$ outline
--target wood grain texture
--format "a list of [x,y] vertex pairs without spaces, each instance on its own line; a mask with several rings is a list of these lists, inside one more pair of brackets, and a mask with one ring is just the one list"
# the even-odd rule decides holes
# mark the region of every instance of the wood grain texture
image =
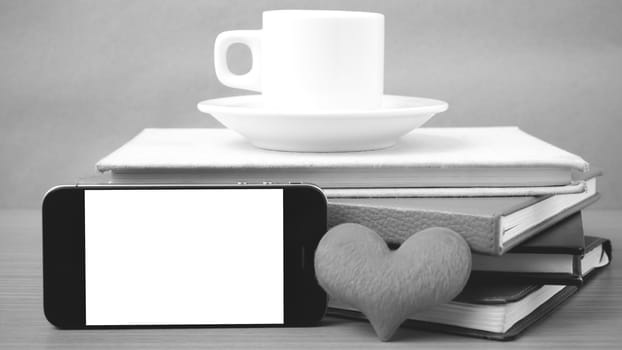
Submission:
[[128,330],[65,331],[56,329],[45,320],[42,308],[41,253],[41,240],[40,213],[36,211],[0,211],[0,349],[142,349],[146,348],[161,349],[257,348],[276,349],[301,348],[330,348],[359,349],[383,347],[417,349],[434,348],[443,349],[457,347],[464,349],[501,348],[543,348],[558,349],[619,348],[622,337],[622,258],[619,253],[622,249],[622,211],[585,211],[584,220],[587,233],[613,239],[613,263],[585,286],[555,313],[532,328],[516,341],[504,343],[400,328],[392,343],[380,343],[368,323],[326,317],[320,327],[306,328],[152,329]]

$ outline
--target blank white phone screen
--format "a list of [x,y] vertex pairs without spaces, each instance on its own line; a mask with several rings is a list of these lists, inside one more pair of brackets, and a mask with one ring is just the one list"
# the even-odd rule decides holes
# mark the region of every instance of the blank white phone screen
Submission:
[[139,189],[134,190],[85,190],[85,281],[86,325],[189,325],[230,324],[284,324],[283,223],[283,189]]

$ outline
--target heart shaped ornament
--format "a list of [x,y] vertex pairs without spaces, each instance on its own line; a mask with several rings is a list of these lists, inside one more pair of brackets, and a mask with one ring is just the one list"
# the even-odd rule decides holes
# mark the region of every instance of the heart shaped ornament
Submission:
[[358,224],[347,223],[336,226],[328,231],[319,243],[315,256],[315,271],[319,283],[331,297],[357,308],[367,317],[379,338],[384,341],[388,341],[405,319],[416,313],[435,305],[448,302],[460,293],[467,281],[471,270],[471,254],[469,246],[461,236],[452,230],[444,228],[431,228],[420,231],[409,238],[395,251],[391,251],[385,242],[375,231]]

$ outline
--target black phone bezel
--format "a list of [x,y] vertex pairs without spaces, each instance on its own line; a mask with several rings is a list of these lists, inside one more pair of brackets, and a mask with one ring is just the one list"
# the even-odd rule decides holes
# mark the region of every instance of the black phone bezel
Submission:
[[[326,199],[322,191],[316,186],[303,184],[289,185],[104,185],[82,186],[59,186],[49,191],[44,198],[42,206],[43,250],[43,289],[44,313],[49,322],[59,328],[69,329],[96,328],[167,328],[190,327],[258,327],[309,326],[316,325],[325,313],[327,300],[325,292],[318,284],[315,276],[313,259],[316,247],[326,230]],[[85,269],[84,190],[137,189],[268,189],[271,188],[283,189],[283,212],[284,228],[283,232],[284,270],[284,320],[283,324],[157,325],[120,325],[90,326],[86,325],[85,308]]]

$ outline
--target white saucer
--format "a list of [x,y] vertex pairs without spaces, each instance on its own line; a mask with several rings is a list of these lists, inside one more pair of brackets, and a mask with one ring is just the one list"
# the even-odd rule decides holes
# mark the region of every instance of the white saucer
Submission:
[[337,152],[371,150],[393,146],[401,136],[422,125],[437,113],[447,110],[448,104],[442,101],[424,98],[387,95],[383,96],[383,107],[371,110],[329,110],[315,111],[307,110],[293,111],[264,107],[261,95],[247,95],[207,100],[199,103],[198,110],[210,114],[227,127],[246,137],[253,145],[266,149],[285,151],[310,152]]

